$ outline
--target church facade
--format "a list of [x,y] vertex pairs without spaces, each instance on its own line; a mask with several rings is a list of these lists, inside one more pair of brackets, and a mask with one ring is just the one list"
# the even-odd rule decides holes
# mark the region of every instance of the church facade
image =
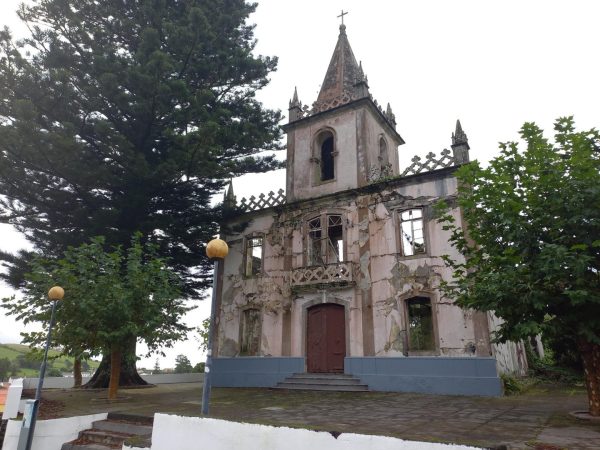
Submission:
[[[295,91],[289,106],[289,122],[283,127],[287,135],[287,190],[237,202],[230,186],[224,202],[233,212],[223,225],[221,238],[228,242],[231,250],[220,270],[213,355],[213,385],[218,386],[273,386],[294,373],[342,373],[352,375],[373,390],[486,395],[501,394],[500,372],[524,372],[527,364],[519,344],[495,345],[490,336],[498,320],[491,315],[462,309],[441,294],[439,283],[452,277],[440,256],[447,254],[459,257],[448,242],[449,235],[434,218],[433,205],[443,199],[453,206],[457,190],[456,168],[470,160],[468,139],[457,120],[450,150],[413,159],[410,166],[400,169],[397,150],[404,142],[396,128],[395,117],[389,105],[383,110],[369,93],[368,81],[354,56],[343,25],[318,97],[311,108],[302,105]],[[462,211],[454,205],[452,213],[460,225]]]

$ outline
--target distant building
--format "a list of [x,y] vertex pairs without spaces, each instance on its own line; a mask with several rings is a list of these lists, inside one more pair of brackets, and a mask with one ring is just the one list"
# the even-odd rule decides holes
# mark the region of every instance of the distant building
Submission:
[[[354,56],[343,25],[316,103],[310,108],[302,105],[295,90],[289,105],[289,123],[283,127],[287,134],[287,190],[242,200],[238,205],[231,186],[226,194],[225,204],[236,211],[223,227],[222,237],[231,247],[220,275],[222,289],[218,294],[217,330],[213,364],[214,386],[274,386],[293,373],[343,373],[352,375],[373,390],[430,392],[456,394],[499,395],[501,388],[498,372],[522,372],[527,365],[519,345],[496,346],[489,341],[496,320],[490,315],[457,307],[438,290],[441,281],[452,276],[439,256],[446,254],[458,256],[448,242],[449,234],[432,218],[432,204],[445,198],[451,205],[457,192],[456,168],[469,161],[469,142],[458,120],[452,138],[451,150],[414,158],[411,165],[400,170],[397,148],[405,142],[396,130],[396,119],[389,105],[382,109],[370,95],[367,78]],[[452,213],[461,224],[461,210],[455,206]]]

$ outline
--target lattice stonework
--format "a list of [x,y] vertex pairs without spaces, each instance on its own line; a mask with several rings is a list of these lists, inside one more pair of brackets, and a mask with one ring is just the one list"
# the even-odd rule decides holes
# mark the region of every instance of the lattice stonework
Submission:
[[352,263],[348,262],[343,262],[341,263],[331,264],[323,266],[315,266],[296,269],[292,270],[291,279],[292,286],[303,286],[315,284],[338,283],[347,283],[353,281],[352,267]]
[[441,157],[437,160],[435,154],[431,152],[426,155],[424,162],[421,162],[421,157],[417,156],[412,158],[412,164],[409,166],[402,172],[401,177],[432,171],[438,169],[457,165],[456,159],[451,154],[450,150],[444,149],[441,153]]
[[247,212],[259,210],[271,207],[280,205],[285,204],[286,200],[285,190],[279,189],[276,195],[272,190],[267,194],[260,194],[258,197],[252,196],[248,199],[242,198],[239,205],[243,210]]

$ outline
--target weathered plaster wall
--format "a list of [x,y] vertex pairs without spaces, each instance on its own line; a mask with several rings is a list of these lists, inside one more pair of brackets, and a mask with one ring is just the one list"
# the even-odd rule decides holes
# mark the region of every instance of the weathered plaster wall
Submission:
[[379,158],[379,142],[380,136],[384,137],[387,143],[388,149],[389,162],[392,166],[392,172],[390,175],[399,175],[398,146],[394,137],[393,138],[387,128],[382,125],[381,119],[372,114],[368,114],[365,119],[367,123],[367,134],[366,138],[368,141],[368,155],[369,169],[373,166],[378,166],[380,163]]
[[[456,192],[456,182],[450,171],[396,182],[382,183],[376,187],[358,192],[352,191],[291,204],[275,209],[245,215],[237,220],[239,225],[246,221],[244,230],[225,237],[231,246],[224,273],[224,286],[219,329],[218,356],[235,356],[239,354],[240,316],[244,308],[252,307],[262,310],[261,356],[305,356],[306,308],[319,303],[330,302],[342,304],[346,309],[347,356],[406,356],[406,319],[405,300],[416,295],[429,297],[432,303],[437,349],[426,354],[449,356],[490,356],[489,342],[481,338],[481,320],[477,321],[472,312],[463,310],[441,296],[438,288],[442,279],[450,279],[452,273],[444,265],[440,255],[447,254],[458,256],[448,242],[449,235],[432,217],[432,205],[440,199],[450,197]],[[306,221],[324,212],[343,214],[346,261],[352,262],[354,284],[343,288],[322,284],[313,288],[292,289],[290,278],[291,269],[306,267]],[[404,257],[400,253],[398,212],[412,207],[422,207],[425,215],[426,254]],[[244,238],[258,233],[265,236],[264,255],[264,275],[246,279],[243,274]],[[460,221],[459,210],[455,209],[452,214]]]
[[[240,322],[242,311],[248,308],[256,308],[262,312],[262,321],[260,347],[260,356],[282,355],[282,314],[290,308],[289,275],[284,269],[284,251],[283,232],[276,223],[271,213],[254,217],[247,223],[243,232],[227,238],[230,248],[223,274],[223,293],[220,304],[218,340],[218,356],[235,356],[239,354]],[[264,276],[248,278],[244,276],[244,252],[245,238],[256,234],[264,235],[263,264]]]

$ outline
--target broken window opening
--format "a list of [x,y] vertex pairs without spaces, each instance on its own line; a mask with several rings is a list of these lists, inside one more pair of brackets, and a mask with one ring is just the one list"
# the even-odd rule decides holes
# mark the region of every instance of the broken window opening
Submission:
[[333,136],[330,136],[325,139],[321,145],[321,181],[325,181],[334,179],[334,141]]
[[240,356],[258,356],[260,348],[261,322],[261,314],[259,309],[245,309],[242,313],[240,328],[241,341],[240,344]]
[[246,242],[246,260],[245,275],[248,277],[259,275],[262,271],[263,249],[263,237],[255,237],[253,238],[248,238]]
[[308,253],[309,265],[320,265],[324,264],[321,248],[322,246],[322,235],[321,222],[320,218],[316,218],[309,221],[308,226],[309,230],[308,231],[309,240],[308,247]]
[[[343,224],[341,215],[327,215],[313,219],[308,222],[308,265],[322,265],[338,263],[345,260],[343,236]],[[321,226],[325,223],[325,227]]]
[[411,209],[400,213],[402,252],[403,256],[412,256],[412,255],[425,253],[425,247],[423,225],[423,215],[421,209]]
[[431,351],[435,350],[435,342],[433,324],[431,300],[426,297],[416,297],[406,300],[408,320],[409,351]]

